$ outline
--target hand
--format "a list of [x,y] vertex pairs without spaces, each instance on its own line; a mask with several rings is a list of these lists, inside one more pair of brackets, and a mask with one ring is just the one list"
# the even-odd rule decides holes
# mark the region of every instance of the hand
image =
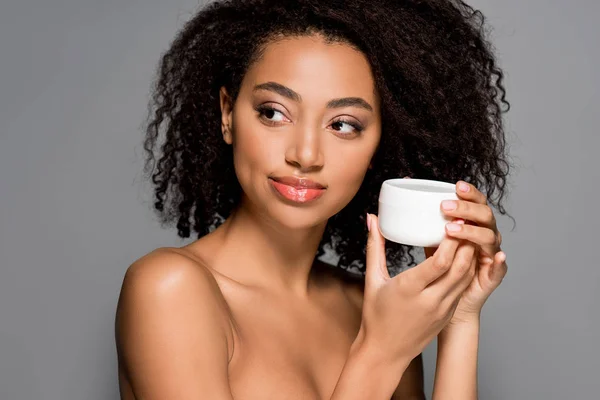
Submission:
[[[478,245],[480,249],[476,275],[463,294],[457,307],[455,314],[450,323],[465,322],[474,318],[478,319],[482,308],[487,299],[500,284],[507,273],[506,255],[501,249],[502,237],[497,228],[495,216],[492,209],[488,206],[486,196],[474,186],[464,181],[458,181],[457,186],[457,195],[460,200],[454,201],[442,202],[441,209],[443,213],[456,219],[451,223],[446,225],[446,232],[448,236],[467,240]],[[434,248],[425,248],[427,257],[433,253]],[[454,205],[454,209],[443,209],[444,204]],[[460,190],[463,184],[467,191]]]
[[358,338],[379,361],[391,366],[407,363],[423,351],[427,344],[431,342],[451,319],[462,293],[473,280],[477,258],[477,246],[467,241],[449,237],[445,238],[432,256],[418,265],[390,279],[386,265],[385,240],[379,230],[378,218],[368,213],[367,220],[369,231],[367,247],[365,286],[361,325]]

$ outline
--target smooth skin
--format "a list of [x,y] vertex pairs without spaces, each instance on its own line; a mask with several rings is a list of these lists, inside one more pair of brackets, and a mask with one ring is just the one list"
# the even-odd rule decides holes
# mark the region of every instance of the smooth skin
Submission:
[[[338,270],[313,259],[328,219],[344,207],[357,192],[379,142],[381,127],[379,103],[369,65],[363,54],[345,44],[327,44],[318,36],[289,38],[269,44],[261,58],[247,72],[234,105],[224,89],[220,90],[223,140],[233,147],[235,169],[244,193],[240,207],[216,230],[184,247],[159,248],[135,261],[125,274],[117,310],[115,331],[118,351],[121,397],[126,400],[183,399],[423,399],[422,348],[450,323],[463,292],[472,286],[478,269],[476,233],[463,240],[448,236],[422,264],[391,279],[382,266],[384,241],[377,229],[370,229],[367,241],[367,276],[365,285],[345,278]],[[328,188],[319,200],[305,205],[292,205],[279,199],[268,184],[268,176],[296,175],[315,180]],[[449,330],[447,350],[466,336],[459,330]],[[451,351],[445,359],[450,368],[457,366]],[[476,291],[466,304],[477,305],[480,298]],[[370,216],[371,228],[376,225],[376,216]]]

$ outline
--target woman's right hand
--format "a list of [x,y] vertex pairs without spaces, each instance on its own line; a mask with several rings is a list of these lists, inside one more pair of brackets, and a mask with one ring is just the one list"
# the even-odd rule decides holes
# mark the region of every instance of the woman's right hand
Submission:
[[407,363],[419,354],[437,335],[451,318],[462,294],[474,277],[477,258],[476,245],[471,242],[446,236],[433,255],[418,265],[391,278],[386,267],[385,240],[379,230],[378,218],[370,213],[367,218],[370,226],[366,252],[366,269],[362,319],[359,335],[362,344],[379,357],[382,362]]

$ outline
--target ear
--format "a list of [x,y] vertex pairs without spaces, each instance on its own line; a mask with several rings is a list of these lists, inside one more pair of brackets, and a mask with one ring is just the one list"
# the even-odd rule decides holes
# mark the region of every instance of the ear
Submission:
[[225,88],[221,86],[220,93],[221,123],[223,139],[227,144],[231,145],[233,141],[233,137],[231,128],[232,126],[232,118],[233,106],[232,101]]

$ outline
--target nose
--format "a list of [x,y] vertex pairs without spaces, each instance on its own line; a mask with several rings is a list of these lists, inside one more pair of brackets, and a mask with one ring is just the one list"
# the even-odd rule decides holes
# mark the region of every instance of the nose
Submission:
[[324,158],[321,147],[321,136],[319,130],[314,128],[305,127],[297,130],[293,136],[287,149],[285,157],[287,162],[304,171],[310,171],[319,169],[323,167]]

